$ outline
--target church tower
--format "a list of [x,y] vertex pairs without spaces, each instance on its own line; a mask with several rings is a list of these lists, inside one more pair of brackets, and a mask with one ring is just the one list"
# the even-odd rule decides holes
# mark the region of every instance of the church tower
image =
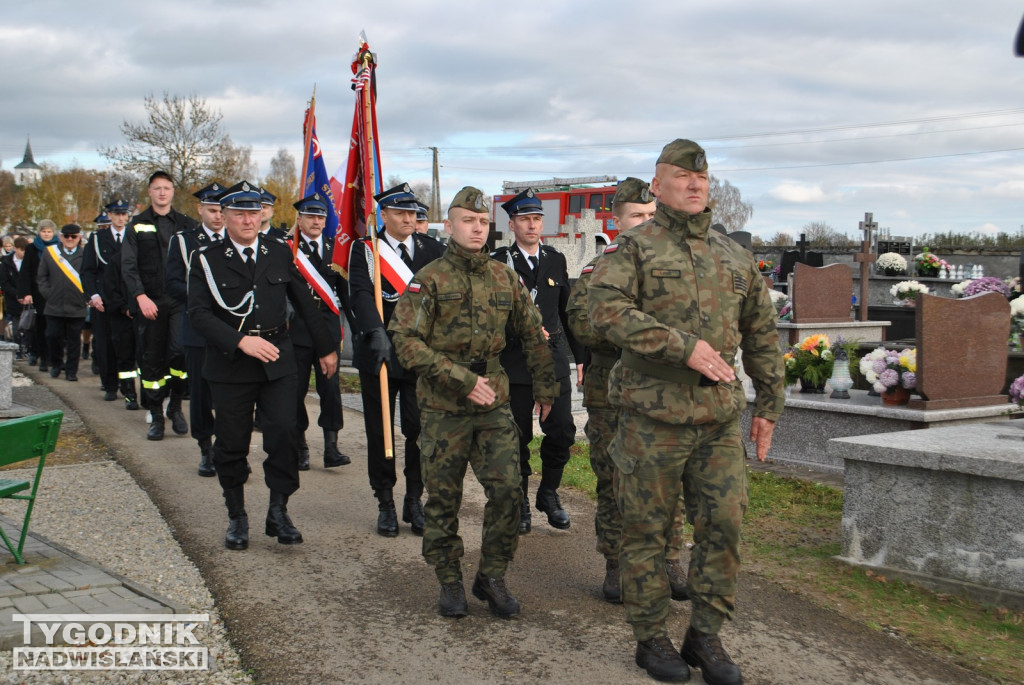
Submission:
[[33,155],[29,139],[27,141],[23,161],[14,167],[15,183],[23,186],[32,184],[41,177],[42,169],[35,161]]

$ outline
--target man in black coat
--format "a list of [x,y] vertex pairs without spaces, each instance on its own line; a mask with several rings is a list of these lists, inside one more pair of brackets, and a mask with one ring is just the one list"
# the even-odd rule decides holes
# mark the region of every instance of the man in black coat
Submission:
[[146,437],[151,440],[162,440],[164,433],[164,399],[170,394],[166,415],[171,419],[174,432],[182,436],[188,432],[188,426],[181,409],[181,402],[185,393],[186,377],[184,353],[179,340],[181,305],[167,294],[165,277],[166,259],[172,237],[178,232],[197,227],[195,221],[173,209],[171,205],[175,189],[171,177],[165,171],[156,171],[148,178],[151,206],[135,217],[129,226],[121,254],[122,276],[129,299],[136,302],[139,313],[134,322],[142,329],[140,361],[143,406],[152,413],[152,421]]
[[11,338],[18,346],[15,359],[22,359],[22,335],[19,329],[19,320],[24,306],[19,302],[17,293],[19,274],[23,264],[28,241],[24,236],[17,236],[13,242],[13,251],[0,257],[0,289],[4,297],[4,314],[12,331]]
[[[294,203],[297,213],[298,264],[337,350],[342,342],[341,307],[340,294],[347,286],[340,274],[331,268],[334,241],[326,239],[322,235],[328,211],[327,200],[317,192]],[[291,335],[295,349],[297,368],[296,400],[299,461],[299,471],[310,470],[309,448],[304,435],[309,423],[305,402],[311,370],[315,373],[315,386],[320,402],[320,413],[318,421],[324,436],[324,467],[328,468],[351,464],[351,458],[339,452],[337,446],[338,432],[344,427],[338,374],[328,377],[324,375],[316,364],[312,338],[304,321],[297,316],[291,327]]]
[[192,437],[197,441],[200,451],[199,476],[210,477],[216,475],[212,452],[212,438],[214,434],[214,422],[212,396],[209,384],[202,376],[206,342],[191,324],[187,310],[188,270],[196,249],[222,241],[224,224],[219,199],[225,188],[216,181],[192,194],[197,198],[197,211],[202,223],[196,228],[177,233],[171,241],[167,259],[166,274],[167,293],[183,307],[181,319],[180,339],[185,355],[189,388],[189,422]]
[[337,349],[292,258],[291,250],[284,242],[259,234],[260,193],[257,186],[243,181],[228,189],[220,198],[228,240],[204,247],[194,253],[189,273],[188,310],[192,324],[206,342],[203,376],[210,382],[215,411],[214,461],[231,521],[224,541],[228,549],[245,549],[248,545],[248,520],[244,504],[244,486],[250,471],[248,463],[254,409],[258,402],[263,410],[264,477],[271,494],[265,532],[283,544],[298,544],[304,540],[286,512],[288,499],[299,487],[295,404],[296,362],[288,326],[288,301],[308,327],[323,373],[329,377],[337,371]]
[[420,429],[419,409],[416,398],[416,376],[399,365],[386,329],[398,300],[413,274],[428,263],[440,257],[443,251],[439,243],[425,235],[414,233],[417,208],[416,198],[408,184],[402,184],[375,196],[384,218],[385,227],[377,234],[380,255],[383,316],[377,310],[374,298],[372,240],[368,237],[353,244],[349,264],[350,303],[354,317],[353,364],[359,371],[367,444],[367,459],[370,484],[378,501],[377,533],[388,538],[398,535],[397,515],[392,491],[397,481],[395,458],[386,458],[385,449],[394,454],[394,445],[385,445],[378,373],[382,364],[387,364],[390,412],[394,416],[396,395],[400,396],[401,428],[406,446],[404,471],[406,487],[402,519],[410,524],[415,534],[422,535],[425,520],[421,500],[423,488],[418,441]]
[[82,347],[81,334],[88,310],[88,304],[85,296],[80,274],[85,251],[81,246],[81,228],[76,224],[68,224],[61,228],[60,245],[48,246],[40,261],[37,274],[39,289],[46,301],[46,337],[48,345],[51,377],[56,379],[63,369],[68,381],[77,381],[77,374]]
[[[509,227],[515,237],[515,243],[509,247],[502,247],[492,253],[493,258],[504,263],[517,272],[541,313],[544,327],[555,362],[555,375],[561,386],[561,393],[540,425],[544,435],[540,448],[542,471],[536,497],[536,508],[547,514],[548,523],[557,529],[569,529],[571,520],[561,505],[557,491],[576,433],[571,411],[570,353],[579,358],[577,347],[569,329],[566,311],[570,290],[565,257],[555,249],[540,243],[543,227],[543,205],[533,189],[527,189],[502,205],[509,217]],[[533,382],[520,344],[514,340],[501,355],[501,362],[509,377],[511,409],[520,432],[520,459],[524,497],[520,521],[520,533],[529,533],[532,525],[528,496],[529,444],[533,435]]]

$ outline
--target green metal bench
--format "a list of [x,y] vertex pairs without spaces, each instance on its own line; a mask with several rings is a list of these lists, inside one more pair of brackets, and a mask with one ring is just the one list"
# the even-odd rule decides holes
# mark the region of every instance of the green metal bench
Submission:
[[[26,500],[28,504],[21,528],[20,538],[16,548],[0,526],[0,535],[18,564],[25,564],[22,553],[27,534],[39,483],[43,470],[46,455],[54,452],[63,417],[63,411],[53,411],[45,413],[12,420],[0,423],[0,467],[38,458],[38,465],[32,480],[0,479],[0,498]],[[27,490],[31,490],[29,494],[22,494]]]

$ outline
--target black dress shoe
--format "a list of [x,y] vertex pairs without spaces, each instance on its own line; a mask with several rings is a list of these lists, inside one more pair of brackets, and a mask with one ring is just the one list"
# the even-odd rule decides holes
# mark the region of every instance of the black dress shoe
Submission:
[[532,521],[529,501],[524,497],[521,509],[519,528],[520,535],[529,533],[532,528]]
[[137,396],[131,395],[124,398],[126,403],[125,409],[129,411],[136,411],[140,409],[140,406],[137,400]]
[[439,612],[441,616],[460,618],[468,615],[468,605],[462,581],[460,580],[449,583],[442,584],[440,589]]
[[570,528],[570,520],[568,515],[562,507],[560,501],[557,491],[541,487],[537,490],[536,505],[537,510],[546,513],[549,524],[556,529],[564,530]]
[[671,599],[678,601],[685,601],[689,599],[687,584],[687,576],[680,559],[674,559],[672,560],[666,560],[665,566],[671,589]]
[[509,618],[519,614],[521,609],[519,602],[509,593],[503,578],[486,577],[478,573],[475,578],[472,590],[473,595],[479,600],[487,602],[493,614],[502,618]]
[[[54,366],[49,368],[49,374],[51,378],[55,378],[59,377],[60,373],[60,366]],[[41,365],[40,370],[45,370]]]
[[650,676],[656,680],[667,682],[684,682],[690,679],[690,671],[687,664],[676,650],[668,637],[660,637],[642,641],[637,643],[635,661],[638,666],[645,669]]
[[407,494],[404,500],[402,518],[403,522],[410,523],[412,532],[417,535],[423,535],[425,526],[425,516],[422,504],[419,497],[414,497]]
[[117,397],[117,393],[116,390],[106,390],[104,394],[103,401],[116,401]]
[[743,680],[740,669],[731,659],[725,651],[718,635],[703,633],[690,627],[686,634],[680,656],[691,666],[700,669],[704,682],[710,685],[742,685]]
[[66,376],[66,380],[70,382],[77,382],[78,380],[77,375],[74,373],[68,373]]
[[50,369],[49,365],[45,362],[44,361],[40,361],[39,366],[38,368],[40,372],[46,372],[50,370]]
[[397,513],[393,499],[388,498],[379,500],[378,506],[379,512],[376,531],[380,535],[386,537],[398,537],[398,532]]
[[605,600],[611,603],[622,603],[621,584],[621,574],[618,559],[606,558],[606,572],[602,587],[602,594]]

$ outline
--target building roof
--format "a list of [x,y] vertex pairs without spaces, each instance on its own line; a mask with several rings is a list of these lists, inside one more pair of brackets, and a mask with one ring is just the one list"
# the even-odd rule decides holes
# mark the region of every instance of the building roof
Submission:
[[23,161],[14,167],[16,169],[30,169],[41,170],[41,167],[35,162],[30,144],[30,140],[27,140]]

